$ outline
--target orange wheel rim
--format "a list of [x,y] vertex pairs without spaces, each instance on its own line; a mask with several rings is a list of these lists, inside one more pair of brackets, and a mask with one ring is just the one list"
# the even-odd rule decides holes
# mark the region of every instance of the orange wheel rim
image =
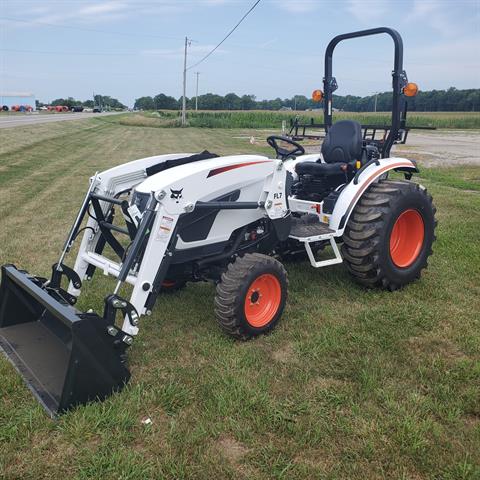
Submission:
[[272,274],[263,274],[256,278],[249,287],[247,293],[245,300],[244,307],[245,316],[248,323],[255,328],[259,328],[263,327],[273,320],[280,306],[282,296],[280,283],[276,276]]
[[423,218],[417,210],[409,209],[401,213],[394,225],[390,237],[390,255],[393,262],[397,267],[405,268],[413,264],[418,257],[422,248],[425,234],[425,228]]

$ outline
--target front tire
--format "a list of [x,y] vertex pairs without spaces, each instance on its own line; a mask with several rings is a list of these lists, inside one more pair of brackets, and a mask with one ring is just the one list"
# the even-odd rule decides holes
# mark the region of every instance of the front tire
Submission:
[[223,330],[228,334],[238,339],[245,340],[271,331],[277,324],[283,312],[287,297],[288,283],[287,274],[282,264],[274,258],[262,254],[254,253],[237,258],[233,263],[229,264],[227,271],[222,275],[221,280],[217,286],[215,300],[215,314],[218,322]]
[[432,245],[435,239],[434,231],[436,226],[435,214],[436,210],[431,197],[424,187],[412,182],[383,180],[371,185],[358,202],[349,220],[343,236],[344,243],[342,253],[347,268],[357,281],[366,286],[378,286],[393,291],[419,278],[422,270],[427,267],[427,259],[432,253]]

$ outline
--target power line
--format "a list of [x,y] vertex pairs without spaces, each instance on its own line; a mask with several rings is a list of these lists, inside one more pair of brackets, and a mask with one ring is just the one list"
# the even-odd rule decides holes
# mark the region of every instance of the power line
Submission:
[[229,32],[221,41],[220,43],[215,46],[212,50],[199,61],[192,65],[187,68],[187,70],[191,70],[190,69],[195,67],[204,61],[218,49],[231,35],[245,19],[256,7],[260,2],[262,0],[257,0],[252,6],[244,15],[239,21]]

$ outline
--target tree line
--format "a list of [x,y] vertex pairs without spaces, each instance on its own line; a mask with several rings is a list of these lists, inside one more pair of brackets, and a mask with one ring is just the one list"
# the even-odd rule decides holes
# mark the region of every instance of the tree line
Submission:
[[[282,99],[278,98],[271,100],[257,100],[255,95],[247,95],[239,96],[234,93],[229,93],[224,96],[211,93],[198,96],[198,108],[202,110],[279,110],[283,108],[290,108],[294,110],[306,110],[322,108],[323,102],[317,103],[303,95],[297,95],[291,98]],[[447,90],[420,91],[416,97],[408,98],[408,111],[480,111],[480,89],[457,89],[452,87]],[[390,111],[392,107],[392,92],[384,92],[363,97],[350,95],[344,96],[333,95],[333,106],[340,110],[356,112]],[[144,110],[177,110],[182,108],[182,98],[177,99],[162,93],[153,97],[149,96],[140,97],[135,100],[134,108]],[[195,97],[187,98],[187,109],[195,109]]]
[[[69,108],[76,106],[82,106],[86,108],[92,108],[96,106],[105,109],[126,109],[127,107],[117,99],[109,96],[98,95],[94,95],[93,99],[83,101],[75,99],[71,97],[54,99],[49,105],[56,106],[66,106]],[[37,108],[45,105],[37,100],[36,104]]]

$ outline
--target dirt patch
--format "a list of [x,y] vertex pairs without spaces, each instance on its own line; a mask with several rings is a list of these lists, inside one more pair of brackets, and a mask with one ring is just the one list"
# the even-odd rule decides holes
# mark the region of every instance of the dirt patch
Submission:
[[411,337],[408,341],[410,351],[415,355],[440,356],[446,360],[453,361],[464,360],[468,358],[453,342],[436,337]]
[[[438,166],[471,165],[480,165],[480,131],[476,130],[467,131],[459,130],[440,130],[429,132],[424,132],[412,130],[408,135],[406,145],[395,145],[392,150],[392,156],[405,157],[417,161],[421,166],[430,167]],[[320,152],[320,141],[315,144],[310,144],[306,149],[308,153],[316,153]]]
[[342,388],[349,385],[351,383],[344,380],[338,379],[331,377],[318,377],[308,383],[307,390],[313,391],[318,389],[322,390]]
[[427,167],[438,166],[448,166],[461,164],[480,165],[480,132],[476,131],[439,130],[430,133],[413,131],[409,132],[406,145],[398,145],[394,147],[393,151],[396,156],[403,155],[414,160],[418,160],[422,165]]
[[216,446],[219,452],[227,459],[231,462],[235,464],[239,463],[240,461],[249,451],[243,444],[239,442],[231,436],[222,436],[217,442]]
[[295,464],[305,465],[319,472],[326,473],[330,472],[334,467],[336,462],[334,458],[323,450],[309,450],[311,451],[304,452],[296,456],[294,460]]
[[276,361],[282,363],[298,363],[298,359],[295,353],[292,343],[288,343],[283,347],[273,352],[272,353],[272,358]]
[[480,425],[480,416],[473,414],[469,414],[464,417],[465,426],[466,424],[467,428],[477,429]]

